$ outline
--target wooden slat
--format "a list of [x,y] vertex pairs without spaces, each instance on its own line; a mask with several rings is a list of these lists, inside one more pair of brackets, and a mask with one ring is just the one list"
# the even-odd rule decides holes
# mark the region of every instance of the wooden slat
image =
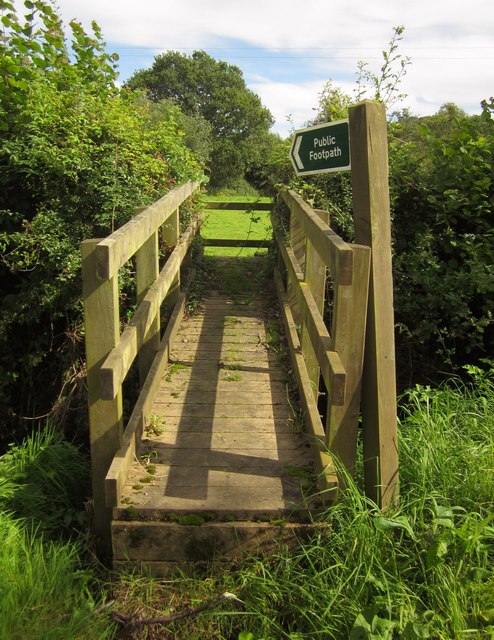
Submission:
[[[315,250],[312,244],[309,236],[307,236],[305,256],[304,280],[308,285],[319,313],[323,316],[324,310],[325,291],[326,283],[326,263]],[[301,333],[301,345],[313,391],[316,400],[319,392],[319,385],[320,369],[318,364],[317,357],[313,350],[311,342],[304,324],[303,323]],[[329,215],[328,211],[315,210],[318,216],[328,225]],[[333,350],[338,351],[338,350],[333,345]]]
[[101,367],[100,377],[101,381],[101,396],[106,399],[111,399],[117,394],[155,318],[159,311],[160,306],[168,292],[179,270],[183,260],[201,223],[201,219],[196,219],[191,223],[167,261],[158,278],[148,291],[135,312],[129,324],[124,331],[117,346],[113,349]]
[[[158,232],[154,232],[150,237],[135,254],[136,274],[137,306],[142,301],[152,284],[158,276],[159,270]],[[157,313],[139,353],[139,378],[141,387],[143,385],[156,353],[159,349],[160,343],[160,318]]]
[[99,278],[104,279],[112,277],[136,252],[182,203],[199,188],[200,182],[189,182],[172,190],[156,202],[145,209],[138,215],[98,244],[96,251],[97,274]]
[[320,368],[332,402],[338,405],[344,404],[346,374],[338,355],[331,346],[331,338],[307,283],[303,282],[301,272],[292,250],[284,245],[281,238],[277,233],[276,238],[281,255],[291,277],[291,281],[297,293],[303,321],[307,329],[314,353]]
[[333,347],[339,354],[347,375],[345,402],[339,406],[328,403],[326,431],[327,435],[326,443],[328,447],[338,458],[350,474],[354,473],[357,447],[357,438],[360,414],[361,386],[365,338],[370,262],[370,248],[352,244],[354,255],[354,276],[352,285],[337,285],[335,289],[333,316],[332,341]]
[[295,216],[310,240],[314,248],[328,266],[336,282],[343,284],[350,284],[352,276],[352,262],[353,256],[350,246],[341,239],[328,225],[324,223],[315,211],[295,192],[288,190],[281,193],[290,210]]

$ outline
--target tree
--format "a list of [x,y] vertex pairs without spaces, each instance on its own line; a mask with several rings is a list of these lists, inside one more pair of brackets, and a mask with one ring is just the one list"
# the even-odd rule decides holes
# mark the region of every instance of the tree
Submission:
[[273,119],[268,109],[263,106],[258,96],[247,88],[240,69],[223,61],[217,61],[203,51],[196,51],[190,56],[172,51],[156,57],[151,68],[136,72],[126,85],[132,89],[143,88],[147,90],[150,98],[155,101],[165,99],[174,100],[186,115],[197,117],[201,115],[210,125],[213,139],[210,166],[212,185],[219,186],[244,175],[249,166],[251,140],[268,135]]

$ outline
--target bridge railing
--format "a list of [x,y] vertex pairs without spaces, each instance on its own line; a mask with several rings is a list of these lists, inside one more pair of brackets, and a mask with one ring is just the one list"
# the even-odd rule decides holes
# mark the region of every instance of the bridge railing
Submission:
[[[109,536],[113,495],[124,480],[125,474],[135,452],[136,441],[142,433],[145,415],[149,412],[156,377],[147,374],[167,360],[166,350],[183,314],[185,295],[180,289],[180,273],[182,264],[200,225],[200,218],[194,218],[183,235],[179,238],[179,207],[201,186],[196,182],[189,182],[172,190],[162,198],[139,213],[130,221],[105,239],[93,239],[82,242],[82,269],[85,328],[92,476],[95,525],[96,532],[104,539]],[[130,321],[120,334],[119,291],[119,270],[135,255],[137,307]],[[124,432],[123,430],[122,385],[137,355],[139,356],[139,376],[141,383],[141,392]],[[172,312],[162,337],[160,323],[161,308],[164,303]],[[159,268],[160,247],[159,238],[171,252],[161,272]]]
[[[278,267],[275,271],[275,280],[308,430],[314,450],[321,490],[332,490],[325,495],[330,500],[337,497],[338,478],[329,451],[337,456],[350,473],[354,469],[356,452],[365,339],[371,251],[369,247],[345,243],[328,225],[329,213],[311,208],[302,198],[292,191],[286,190],[280,193],[291,213],[287,241],[280,229],[280,220],[273,213],[272,220],[278,252]],[[323,319],[327,274],[332,278],[332,317],[329,328]],[[325,407],[321,412],[320,401],[320,376],[326,391]],[[324,425],[320,413],[326,416]]]

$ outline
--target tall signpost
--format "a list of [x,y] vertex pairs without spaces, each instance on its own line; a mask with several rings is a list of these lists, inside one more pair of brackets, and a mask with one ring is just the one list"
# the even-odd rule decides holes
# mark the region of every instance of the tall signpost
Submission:
[[387,127],[384,104],[367,100],[349,108],[349,119],[300,130],[295,132],[289,156],[298,176],[304,176],[334,171],[351,170],[355,242],[371,247],[371,265],[361,405],[365,465],[364,469],[366,493],[384,509],[397,503],[399,491],[396,386],[390,214],[388,176]]

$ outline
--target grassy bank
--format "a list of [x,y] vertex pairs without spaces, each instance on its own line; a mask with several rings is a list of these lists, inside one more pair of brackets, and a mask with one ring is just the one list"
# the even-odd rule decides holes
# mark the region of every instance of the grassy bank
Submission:
[[[136,573],[118,576],[108,583],[88,563],[87,537],[74,542],[74,529],[80,529],[82,514],[71,501],[71,484],[86,464],[78,452],[50,430],[0,458],[0,528],[3,542],[0,554],[0,638],[170,638],[252,640],[287,638],[415,639],[490,638],[494,637],[494,546],[492,473],[494,468],[494,373],[471,368],[472,381],[468,385],[455,380],[437,390],[420,386],[408,392],[401,402],[400,441],[402,500],[398,512],[383,514],[364,497],[358,485],[352,483],[340,503],[323,514],[327,527],[297,549],[282,548],[266,559],[251,558],[234,567],[213,567],[205,574],[189,569],[173,580],[157,580]],[[116,612],[137,621],[137,617],[173,617],[185,611],[184,619],[162,625],[140,625],[117,631],[111,615]],[[199,613],[194,609],[226,591],[235,595]],[[98,609],[108,591],[114,599],[111,609]]]

